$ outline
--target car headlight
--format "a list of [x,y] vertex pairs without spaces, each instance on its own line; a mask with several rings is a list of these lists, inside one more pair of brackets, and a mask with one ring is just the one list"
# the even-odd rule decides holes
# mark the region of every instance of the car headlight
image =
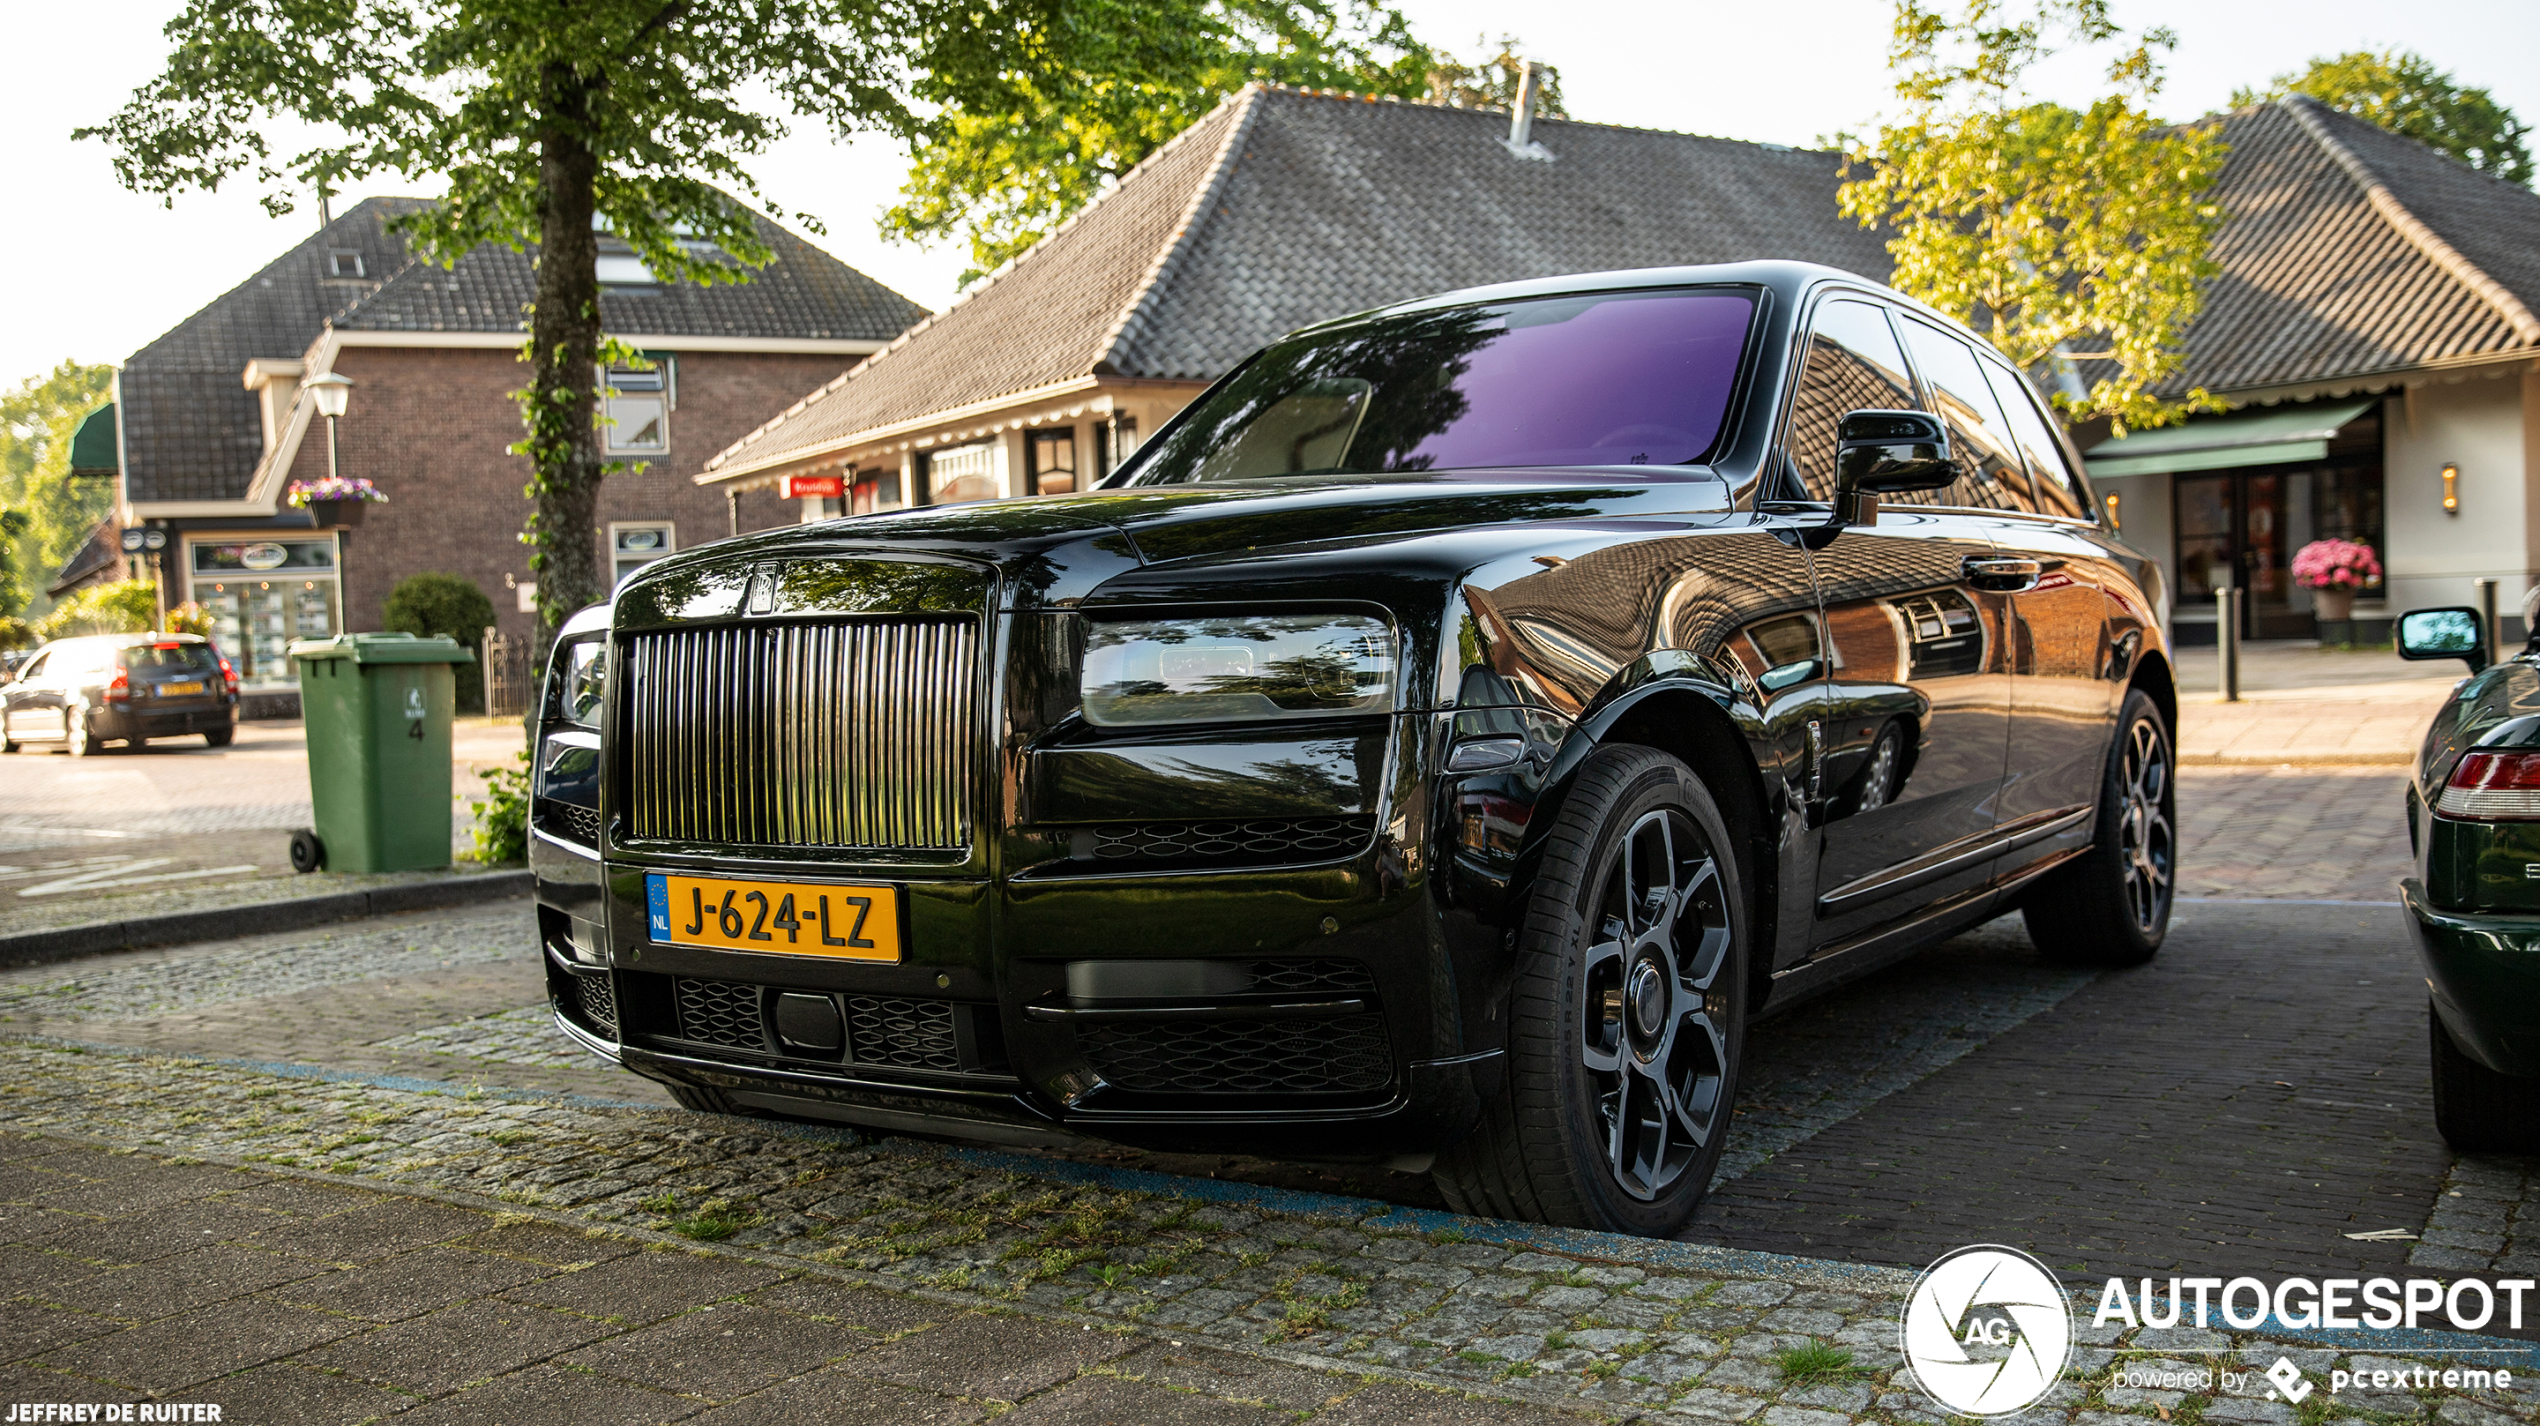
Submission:
[[565,645],[556,650],[550,708],[555,719],[595,730],[600,727],[606,692],[606,641],[595,637]]
[[1394,632],[1379,618],[1353,614],[1215,615],[1211,616],[1093,622],[1088,631],[1079,693],[1085,717],[1098,726],[1127,726],[1163,723],[1256,721],[1387,712],[1393,707],[1397,663]]

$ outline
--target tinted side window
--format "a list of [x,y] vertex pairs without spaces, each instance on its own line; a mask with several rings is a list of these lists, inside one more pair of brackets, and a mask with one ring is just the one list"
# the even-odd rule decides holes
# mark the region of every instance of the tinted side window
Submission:
[[22,670],[20,678],[26,681],[33,681],[45,675],[52,660],[49,652],[39,655]]
[[1831,501],[1834,495],[1837,428],[1843,415],[1858,409],[1913,409],[1917,407],[1902,354],[1881,307],[1857,300],[1833,300],[1819,306],[1792,415],[1788,452],[1812,500]]
[[2067,464],[2061,446],[2027,383],[2000,365],[1989,361],[1981,363],[2007,418],[2011,434],[2025,456],[2041,509],[2046,513],[2087,520],[2095,518],[2087,490]]
[[2036,509],[2022,460],[2008,435],[2006,423],[1973,351],[1956,336],[1908,318],[1903,324],[1908,345],[1948,428],[1961,477],[1952,490],[1950,503],[1985,508],[2030,511]]

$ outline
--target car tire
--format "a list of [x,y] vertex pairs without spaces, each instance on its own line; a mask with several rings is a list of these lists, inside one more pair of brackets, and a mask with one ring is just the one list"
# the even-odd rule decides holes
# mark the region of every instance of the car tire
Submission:
[[226,747],[232,745],[235,735],[234,727],[211,730],[206,730],[203,734],[207,746],[214,748]]
[[83,758],[100,749],[100,741],[95,738],[86,708],[74,706],[66,713],[64,747],[70,757]]
[[2429,1003],[2433,1105],[2437,1130],[2451,1147],[2459,1152],[2540,1153],[2540,1078],[2501,1074],[2476,1061],[2460,1048]]
[[2137,688],[2126,696],[2106,765],[2097,812],[2095,841],[2079,858],[2040,879],[2022,898],[2022,912],[2033,944],[2044,959],[2065,965],[2115,967],[2142,965],[2154,958],[2164,941],[2174,900],[2176,864],[2175,755],[2166,721],[2150,696]]
[[1680,1231],[1705,1194],[1730,1128],[1746,1009],[1747,901],[1727,824],[1711,794],[1685,763],[1648,747],[1599,748],[1582,765],[1547,837],[1517,942],[1504,1089],[1485,1104],[1478,1129],[1440,1155],[1432,1172],[1449,1204],[1460,1212],[1651,1236]]

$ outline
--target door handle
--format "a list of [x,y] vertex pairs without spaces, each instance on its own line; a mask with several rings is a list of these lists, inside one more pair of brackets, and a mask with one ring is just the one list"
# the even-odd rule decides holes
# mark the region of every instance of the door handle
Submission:
[[1992,592],[2018,593],[2034,589],[2039,582],[2042,567],[2039,561],[2032,559],[1970,556],[1963,561],[1962,570],[1967,582],[1976,589]]

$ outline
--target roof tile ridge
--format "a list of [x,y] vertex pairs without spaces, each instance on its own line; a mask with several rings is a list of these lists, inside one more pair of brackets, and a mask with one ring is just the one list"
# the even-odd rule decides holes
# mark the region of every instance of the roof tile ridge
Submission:
[[[706,472],[717,470],[874,366],[1014,272],[1019,266],[1129,186],[1130,181],[1173,151],[1220,110],[1263,85],[1256,82],[1231,94],[1208,113],[1149,152],[1111,187],[1097,195],[1024,250],[954,297],[941,312],[929,312],[882,348],[863,357],[840,374],[727,446],[703,464]],[[1106,335],[1103,351],[1108,352],[1111,334]]]
[[2311,138],[2363,192],[2373,210],[2432,263],[2488,304],[2526,345],[2540,345],[2540,318],[2515,294],[2456,249],[2404,205],[2363,158],[2331,132],[2324,117],[2325,105],[2307,95],[2292,94],[2281,101]]
[[1134,332],[1192,244],[1233,171],[1251,129],[1264,107],[1260,100],[1272,87],[1257,81],[1246,85],[1224,102],[1238,106],[1238,112],[1228,124],[1210,168],[1195,187],[1172,232],[1126,302],[1120,314],[1098,342],[1092,370],[1099,371],[1112,367],[1115,355]]

